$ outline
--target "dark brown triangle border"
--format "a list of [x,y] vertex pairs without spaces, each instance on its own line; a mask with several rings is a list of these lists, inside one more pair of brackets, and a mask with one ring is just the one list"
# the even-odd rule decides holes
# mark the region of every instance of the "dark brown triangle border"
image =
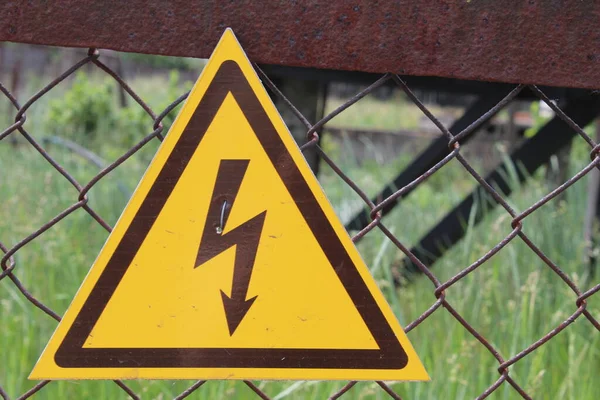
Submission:
[[[316,369],[403,369],[408,363],[407,355],[333,228],[237,63],[231,60],[223,62],[134,218],[80,311],[55,355],[56,364],[65,368],[283,368]],[[183,172],[228,93],[233,95],[300,211],[379,347],[375,350],[355,349],[329,349],[223,348],[83,348],[84,343],[98,320]]]

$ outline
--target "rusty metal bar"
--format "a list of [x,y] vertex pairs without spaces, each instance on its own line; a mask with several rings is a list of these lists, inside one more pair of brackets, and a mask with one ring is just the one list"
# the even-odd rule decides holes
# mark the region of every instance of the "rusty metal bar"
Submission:
[[569,0],[560,3],[552,2],[475,1],[443,2],[432,0],[398,2],[342,1],[314,0],[299,2],[270,1],[266,2],[208,0],[200,2],[181,0],[130,0],[126,3],[101,0],[28,1],[26,5],[21,1],[10,0],[0,3],[0,41],[76,47],[92,47],[143,53],[207,58],[226,26],[234,29],[252,61],[257,63],[380,73],[391,72],[407,75],[434,76],[464,79],[588,88],[600,88],[600,36],[596,34],[600,13],[600,2]]

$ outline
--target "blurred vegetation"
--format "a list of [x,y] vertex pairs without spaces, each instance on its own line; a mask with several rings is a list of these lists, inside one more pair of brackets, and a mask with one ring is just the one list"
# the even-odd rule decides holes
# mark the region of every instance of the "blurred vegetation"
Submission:
[[[421,115],[416,106],[408,102],[404,93],[396,91],[391,99],[387,101],[382,101],[378,100],[372,96],[367,96],[345,110],[331,123],[336,126],[357,128],[384,129],[394,130],[403,129],[414,129],[418,128]],[[341,99],[333,97],[328,100],[326,105],[325,114],[330,113],[344,103],[347,99]],[[402,107],[398,107],[401,103]]]
[[[131,147],[153,131],[153,118],[137,103],[127,94],[127,104],[124,108],[118,104],[118,85],[109,77],[88,76],[85,72],[77,72],[70,88],[60,97],[49,100],[45,122],[46,131],[51,134],[67,138],[87,147],[102,153],[110,152],[111,149],[123,149]],[[192,82],[180,83],[179,73],[174,69],[166,81],[161,81],[162,85],[159,96],[160,100],[155,102],[152,107],[156,115],[187,90],[191,89]],[[169,129],[177,113],[172,112],[163,119],[164,133]]]
[[199,59],[183,57],[176,57],[151,55],[136,53],[122,53],[121,55],[124,60],[134,62],[137,64],[142,64],[149,67],[165,69],[183,70],[198,71],[204,62],[203,60]]
[[550,117],[542,115],[541,110],[541,101],[533,101],[530,106],[530,114],[532,117],[533,122],[532,126],[527,129],[524,133],[525,137],[530,138],[536,135],[541,128],[550,120]]

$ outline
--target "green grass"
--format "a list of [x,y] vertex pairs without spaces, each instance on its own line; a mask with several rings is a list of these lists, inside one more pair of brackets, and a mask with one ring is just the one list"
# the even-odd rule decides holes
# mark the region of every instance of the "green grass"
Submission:
[[[576,310],[574,293],[526,246],[517,238],[488,262],[447,290],[446,295],[451,305],[507,359],[513,356],[552,330]],[[440,309],[408,334],[432,379],[429,383],[393,383],[393,387],[403,398],[434,399],[473,399],[499,378],[496,359],[444,309]],[[85,211],[79,209],[17,252],[15,274],[35,297],[61,315],[65,311],[108,235]],[[0,239],[9,248],[77,201],[77,191],[37,153],[24,147],[15,150],[3,140],[0,149]],[[593,399],[597,397],[596,383],[600,362],[600,334],[585,320],[581,318],[552,340],[511,367],[511,376],[535,399]],[[26,300],[8,278],[0,281],[0,384],[13,399],[36,384],[26,379],[55,328],[57,323]],[[586,287],[582,232],[586,190],[586,178],[567,191],[566,196],[545,206],[525,220],[524,232],[581,287]],[[383,221],[405,245],[411,246],[476,184],[455,160],[421,186]],[[410,323],[434,303],[433,286],[425,277],[419,277],[410,285],[397,291],[390,283],[392,266],[402,259],[402,254],[376,229],[361,241],[358,247],[402,325]],[[510,232],[510,218],[500,210],[494,210],[478,227],[465,220],[466,237],[432,268],[441,281],[447,280],[481,256]],[[97,184],[89,194],[91,207],[111,224],[115,222],[144,171],[146,163],[158,146],[152,143]],[[325,149],[353,179],[372,196],[411,156],[405,155],[384,166],[368,161],[361,164],[347,158],[343,150],[326,141]],[[111,381],[50,382],[35,398],[42,399],[123,399],[126,394]],[[327,398],[346,382],[255,382],[269,395],[278,399],[300,399]],[[346,220],[362,206],[360,199],[328,167],[323,167],[321,183],[341,218]],[[127,381],[128,385],[144,399],[169,399],[185,390],[193,381]],[[203,385],[192,397],[206,399],[250,399],[250,390],[240,382],[216,381]],[[76,156],[56,147],[50,147],[51,154],[83,184],[98,171]],[[539,174],[509,200],[516,210],[523,210],[551,190]],[[364,382],[353,388],[343,399],[384,399],[388,396],[372,382]],[[512,399],[520,397],[505,383],[491,399]],[[600,314],[600,298],[596,296],[589,300],[588,310],[598,318]],[[576,146],[573,173],[587,160]],[[390,122],[382,123],[381,128],[388,128],[397,122],[389,110]],[[124,149],[108,149],[105,154],[112,155]],[[416,117],[411,113],[404,120]]]
[[[332,123],[332,125],[345,127],[360,128],[383,129],[413,129],[419,126],[420,115],[416,106],[408,105],[405,100],[405,96],[397,92],[392,98],[385,102],[379,101],[371,96],[367,96],[341,113]],[[335,98],[336,97],[327,100],[325,114],[330,113],[345,102],[345,99]]]

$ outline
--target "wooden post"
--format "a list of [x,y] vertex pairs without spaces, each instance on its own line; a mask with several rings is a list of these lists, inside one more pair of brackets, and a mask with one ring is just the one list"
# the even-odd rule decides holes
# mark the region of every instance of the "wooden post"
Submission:
[[[306,118],[310,122],[314,124],[323,117],[326,97],[326,84],[319,81],[308,81],[286,77],[273,79],[273,81],[277,87],[282,93]],[[294,138],[299,145],[305,144],[306,140],[307,128],[295,115],[285,103],[277,96],[273,96],[273,100],[277,108]],[[313,147],[304,151],[303,153],[310,167],[316,175],[319,167],[319,156]],[[317,132],[320,136],[323,132]]]
[[[597,242],[598,222],[600,219],[600,171],[596,168],[590,171],[588,184],[587,203],[586,211],[584,221],[584,241],[585,247],[584,258],[584,262],[588,267],[587,279],[589,283],[595,277],[597,256],[595,248],[598,244]],[[600,137],[600,118],[596,122],[596,138]]]
[[[570,163],[570,155],[572,147],[572,143],[570,142],[552,156],[546,166],[546,179],[551,189],[553,189],[564,183],[569,177],[568,171]],[[557,197],[558,201],[564,199],[564,192]],[[561,107],[565,104],[557,104]]]
[[[113,53],[115,61],[115,70],[118,75],[123,79],[125,79],[125,74],[121,58],[117,52]],[[127,94],[125,90],[121,85],[117,83],[117,88],[119,95],[119,104],[121,108],[126,108],[128,104],[127,103]]]
[[[11,73],[11,78],[10,91],[15,98],[19,99],[19,90],[21,86],[22,62],[23,56],[23,52],[15,52],[15,61]],[[9,143],[16,147],[18,143],[16,132],[16,130],[8,136]],[[8,115],[12,116],[16,114],[15,110],[12,104],[8,103]],[[13,123],[15,119],[13,119],[8,122]]]

